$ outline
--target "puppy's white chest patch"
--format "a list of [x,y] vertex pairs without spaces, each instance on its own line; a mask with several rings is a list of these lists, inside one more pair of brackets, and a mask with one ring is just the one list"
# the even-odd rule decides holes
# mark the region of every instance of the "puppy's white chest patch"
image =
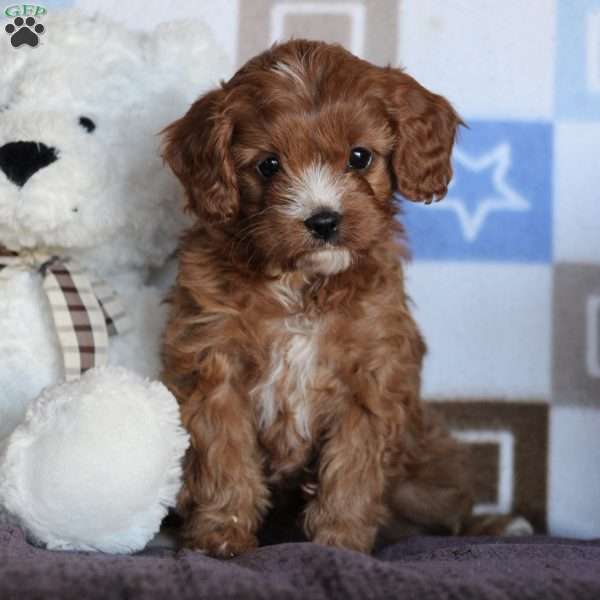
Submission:
[[294,417],[289,421],[294,425],[285,432],[289,443],[293,444],[293,440],[299,438],[306,441],[310,439],[310,399],[317,366],[319,329],[318,323],[303,316],[293,316],[282,321],[279,336],[272,348],[269,368],[261,382],[253,389],[251,393],[257,404],[259,423],[262,430],[269,428],[283,415]]

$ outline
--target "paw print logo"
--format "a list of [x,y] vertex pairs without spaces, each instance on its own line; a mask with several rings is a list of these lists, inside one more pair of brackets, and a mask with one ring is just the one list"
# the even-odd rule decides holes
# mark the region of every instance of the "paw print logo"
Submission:
[[35,48],[39,42],[39,35],[44,33],[45,29],[42,24],[37,24],[34,18],[30,16],[25,20],[21,17],[16,17],[12,24],[6,25],[5,29],[6,33],[10,35],[10,40],[13,47],[17,48],[23,45],[28,45]]

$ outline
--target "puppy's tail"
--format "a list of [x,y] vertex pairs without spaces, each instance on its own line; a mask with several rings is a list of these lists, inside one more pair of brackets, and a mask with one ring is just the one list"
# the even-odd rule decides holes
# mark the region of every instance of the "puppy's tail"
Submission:
[[402,475],[388,489],[388,505],[393,516],[392,520],[382,531],[382,537],[387,543],[405,536],[425,533],[470,536],[502,536],[531,535],[534,529],[525,518],[512,515],[473,514],[474,498],[477,476],[469,446],[453,438],[444,426],[438,413],[427,407],[424,412],[422,429],[412,439],[411,460]]

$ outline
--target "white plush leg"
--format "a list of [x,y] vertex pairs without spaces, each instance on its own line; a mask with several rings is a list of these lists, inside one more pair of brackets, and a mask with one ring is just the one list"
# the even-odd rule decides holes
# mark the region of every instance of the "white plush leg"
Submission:
[[181,427],[178,407],[174,398],[161,383],[147,381],[122,367],[91,370],[78,381],[49,388],[30,406],[25,422],[13,432],[0,456],[0,502],[28,531],[33,538],[52,549],[97,550],[107,552],[132,552],[143,548],[157,531],[168,507],[173,506],[181,484],[181,460],[188,444],[188,436]]

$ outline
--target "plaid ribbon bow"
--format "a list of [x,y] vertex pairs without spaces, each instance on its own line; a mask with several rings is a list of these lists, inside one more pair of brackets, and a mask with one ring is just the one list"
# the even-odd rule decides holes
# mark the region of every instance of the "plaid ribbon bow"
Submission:
[[43,287],[49,302],[64,361],[64,374],[67,381],[75,380],[89,369],[106,364],[107,358],[109,336],[125,333],[132,328],[129,319],[115,291],[110,288],[106,282],[88,273],[74,261],[47,254],[34,252],[17,254],[10,253],[0,256],[0,279],[8,280],[18,270],[36,270],[43,276]]

